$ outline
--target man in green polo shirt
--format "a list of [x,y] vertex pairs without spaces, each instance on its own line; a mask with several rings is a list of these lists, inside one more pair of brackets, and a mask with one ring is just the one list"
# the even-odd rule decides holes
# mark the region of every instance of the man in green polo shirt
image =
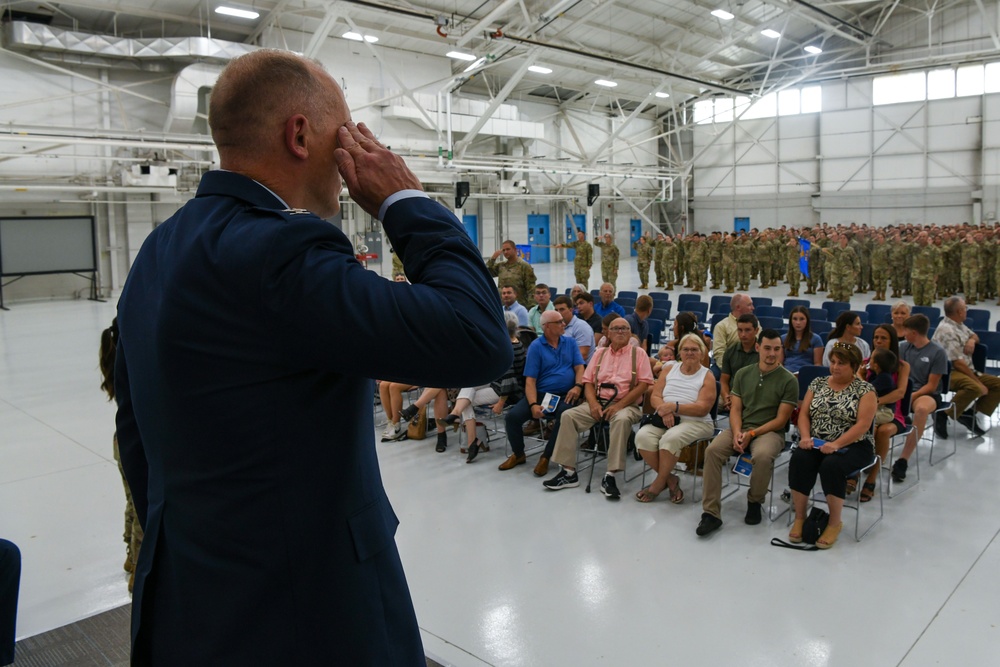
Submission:
[[721,469],[732,455],[750,451],[752,466],[745,523],[755,525],[761,522],[761,505],[769,486],[774,460],[784,446],[784,430],[798,400],[798,384],[796,378],[781,365],[782,353],[780,334],[772,329],[764,329],[759,336],[756,347],[759,357],[758,363],[738,370],[733,378],[731,397],[730,428],[719,434],[706,449],[703,479],[703,514],[696,531],[698,536],[705,536],[721,527]]
[[757,350],[757,341],[758,321],[753,313],[744,313],[737,318],[737,342],[730,345],[723,354],[720,369],[720,408],[724,411],[729,411],[731,407],[731,381],[738,371],[747,366],[759,363],[759,354]]

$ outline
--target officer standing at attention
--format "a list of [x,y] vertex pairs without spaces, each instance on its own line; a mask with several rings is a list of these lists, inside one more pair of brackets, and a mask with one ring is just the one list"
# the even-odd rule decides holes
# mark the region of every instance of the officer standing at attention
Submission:
[[649,243],[649,233],[647,230],[633,245],[637,252],[637,268],[640,281],[640,285],[639,289],[648,289],[648,281],[650,266],[653,256],[654,249]]
[[558,244],[552,247],[571,249],[575,251],[574,260],[574,272],[576,282],[586,287],[589,287],[589,278],[591,269],[593,262],[593,246],[586,240],[586,236],[583,231],[577,230],[576,234],[577,240],[572,243],[568,243]]
[[602,281],[616,286],[619,267],[619,250],[614,241],[610,233],[605,233],[603,241],[596,240],[594,244],[601,249],[601,261]]
[[[499,286],[508,285],[514,286],[518,295],[517,299],[519,303],[527,309],[535,305],[533,299],[536,277],[531,265],[517,255],[516,245],[510,240],[505,240],[502,244],[501,249],[494,252],[487,264],[487,268],[492,276],[497,277]],[[503,262],[497,262],[498,257],[502,254],[504,258]]]
[[[286,51],[259,49],[228,62],[212,89],[208,119],[222,168],[203,174],[196,196],[147,236],[132,265],[118,305],[119,334],[115,367],[116,424],[121,460],[145,536],[136,569],[131,637],[133,665],[383,665],[426,666],[420,633],[394,537],[398,522],[382,484],[374,442],[373,378],[433,386],[475,386],[500,376],[511,364],[513,354],[495,288],[477,247],[451,212],[425,195],[417,177],[362,124],[355,124],[337,80],[318,63]],[[358,207],[381,222],[412,283],[388,281],[361,265],[348,238],[326,219],[338,214],[344,184]]]

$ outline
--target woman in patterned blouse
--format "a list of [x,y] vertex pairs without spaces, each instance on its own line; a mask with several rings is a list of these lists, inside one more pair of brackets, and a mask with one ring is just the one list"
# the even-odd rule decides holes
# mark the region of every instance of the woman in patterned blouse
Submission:
[[830,350],[830,376],[818,378],[811,383],[802,402],[809,409],[801,409],[798,424],[801,436],[798,448],[793,451],[789,469],[789,482],[795,507],[795,520],[789,535],[789,542],[802,542],[802,530],[806,517],[807,501],[818,475],[829,507],[829,524],[815,544],[819,549],[828,549],[836,542],[843,524],[841,516],[847,483],[847,476],[872,462],[874,455],[871,427],[876,412],[877,400],[873,386],[855,376],[863,359],[856,345],[837,342]]

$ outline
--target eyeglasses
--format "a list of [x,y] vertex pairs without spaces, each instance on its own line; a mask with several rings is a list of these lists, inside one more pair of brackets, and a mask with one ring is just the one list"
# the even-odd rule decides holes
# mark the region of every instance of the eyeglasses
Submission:
[[543,323],[543,326],[548,325],[550,325],[565,326],[565,322],[561,321],[554,321],[546,323]]
[[615,333],[620,333],[629,332],[632,330],[628,327],[611,327],[608,331]]

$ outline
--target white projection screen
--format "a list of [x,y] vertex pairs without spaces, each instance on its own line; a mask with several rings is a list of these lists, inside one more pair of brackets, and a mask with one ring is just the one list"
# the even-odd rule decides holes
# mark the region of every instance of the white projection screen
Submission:
[[96,272],[96,249],[93,216],[75,217],[40,217],[0,218],[0,275],[5,276],[58,273]]

